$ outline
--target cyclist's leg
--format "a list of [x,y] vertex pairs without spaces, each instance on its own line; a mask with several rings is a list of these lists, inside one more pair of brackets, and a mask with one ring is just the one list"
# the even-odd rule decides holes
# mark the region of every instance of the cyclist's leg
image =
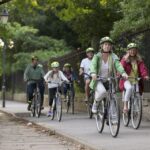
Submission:
[[31,83],[27,85],[28,99],[28,108],[26,109],[30,110],[30,109],[32,102],[34,89],[36,88],[36,84],[35,83]]
[[124,84],[125,92],[124,97],[123,102],[124,100],[123,112],[127,112],[128,110],[128,102],[130,99],[132,92],[132,88],[131,84],[127,79],[127,82],[126,80]]
[[67,84],[63,84],[63,91],[64,97],[66,100],[67,92]]
[[94,102],[92,108],[92,112],[95,113],[97,112],[97,102],[101,100],[107,96],[107,92],[102,82],[99,81],[97,84],[95,91],[95,97]]
[[52,107],[53,99],[54,99],[56,91],[56,88],[49,88],[48,90],[49,104],[49,110],[47,116],[51,116],[52,112],[52,109],[51,111]]
[[45,87],[43,81],[39,83],[38,86],[40,91],[41,99],[41,108],[45,108],[43,107],[44,99],[44,95]]
[[90,92],[89,83],[90,85],[90,80],[91,79],[87,78],[85,80],[85,101],[88,101],[88,99]]

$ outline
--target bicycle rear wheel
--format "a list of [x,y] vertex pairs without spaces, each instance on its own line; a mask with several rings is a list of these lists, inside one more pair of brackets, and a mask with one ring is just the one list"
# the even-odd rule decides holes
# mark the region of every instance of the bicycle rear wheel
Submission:
[[136,94],[132,100],[131,115],[132,125],[134,129],[138,129],[140,125],[142,117],[142,99],[139,93],[136,93]]
[[36,96],[36,117],[38,117],[39,118],[41,114],[41,96],[39,92]]
[[105,107],[104,100],[101,100],[98,105],[97,112],[97,114],[95,114],[95,117],[97,129],[99,133],[103,133],[102,132],[104,128],[104,124],[105,120],[104,115],[105,117]]
[[111,98],[109,103],[108,107],[109,105],[108,109],[109,107],[108,114],[109,125],[110,131],[112,136],[115,137],[118,135],[120,126],[120,114],[119,107],[116,97],[112,97],[112,100]]
[[130,118],[131,114],[131,105],[129,101],[128,103],[128,109],[129,111],[125,113],[124,112],[122,113],[123,121],[124,126],[127,127],[129,124],[130,120],[131,116]]
[[60,122],[62,117],[62,102],[60,98],[61,97],[57,97],[56,102],[56,112],[58,121]]

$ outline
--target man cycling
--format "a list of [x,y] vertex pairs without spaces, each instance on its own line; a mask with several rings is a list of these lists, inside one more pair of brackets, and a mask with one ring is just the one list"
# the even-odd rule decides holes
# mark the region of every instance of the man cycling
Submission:
[[107,91],[106,93],[106,89],[107,81],[106,80],[98,81],[97,80],[97,76],[99,76],[103,78],[107,78],[112,76],[115,77],[116,75],[117,70],[122,76],[126,78],[128,77],[119,61],[118,57],[112,51],[113,46],[113,42],[111,38],[109,37],[103,37],[100,41],[101,52],[95,55],[92,60],[91,64],[90,71],[92,78],[92,80],[90,84],[90,88],[94,90],[95,90],[95,99],[93,104],[92,111],[93,113],[97,113],[97,102],[101,100],[106,97]]
[[92,59],[94,55],[94,49],[91,47],[90,47],[86,49],[86,52],[87,58],[84,58],[81,62],[80,66],[79,75],[80,75],[84,74],[85,88],[85,100],[87,103],[89,95],[90,91],[90,90],[89,86],[90,82],[91,81],[89,75],[90,77],[90,67]]
[[42,65],[38,63],[38,57],[36,56],[32,56],[32,60],[31,64],[29,64],[25,70],[24,75],[24,81],[28,82],[27,83],[27,89],[28,101],[28,105],[27,110],[30,111],[31,106],[33,97],[33,93],[36,88],[36,82],[38,82],[38,86],[40,91],[41,97],[41,109],[44,109],[43,104],[44,96],[44,92],[45,88],[44,85],[44,81],[43,79],[45,74],[43,69]]

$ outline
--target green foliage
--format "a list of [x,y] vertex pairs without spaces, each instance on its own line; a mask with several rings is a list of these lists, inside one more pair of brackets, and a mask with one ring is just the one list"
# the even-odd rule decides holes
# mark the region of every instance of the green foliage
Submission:
[[124,35],[127,33],[134,33],[138,31],[139,30],[143,30],[149,28],[150,28],[150,8],[150,1],[146,0],[138,1],[140,0],[126,0],[122,2],[120,2],[123,14],[123,18],[119,21],[115,22],[113,29],[111,32],[111,34],[113,37],[113,38],[117,39],[119,36]]
[[112,29],[113,22],[119,19],[122,15],[118,13],[119,9],[119,3],[118,5],[119,0],[111,0],[113,1],[105,0],[63,0],[65,1],[57,0],[49,0],[50,5],[52,10],[63,20],[71,23],[72,27],[74,30],[79,36],[79,41],[86,47],[90,45],[91,43],[91,39],[97,37],[99,38],[105,35],[108,35],[110,30]]
[[43,51],[44,50],[38,50],[40,51],[36,51],[32,53],[23,53],[25,52],[18,53],[14,55],[15,63],[13,65],[13,69],[14,73],[16,71],[21,71],[25,70],[25,69],[27,65],[27,64],[31,63],[31,56],[35,55],[38,56],[39,59],[42,64],[46,63],[47,65],[48,60],[53,57],[58,57],[63,55],[67,53],[67,51],[63,50],[59,51],[55,50],[57,51],[51,51],[47,50]]

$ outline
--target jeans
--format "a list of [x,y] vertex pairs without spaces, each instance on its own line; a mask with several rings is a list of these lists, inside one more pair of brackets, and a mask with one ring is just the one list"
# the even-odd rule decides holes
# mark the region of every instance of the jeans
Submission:
[[71,86],[68,84],[64,84],[63,87],[63,93],[66,97],[67,93],[68,92],[66,91],[71,90],[74,98],[75,94],[73,83],[72,85],[71,83]]
[[[27,89],[28,101],[32,101],[33,97],[34,90],[36,89],[36,83],[31,83],[27,85]],[[41,100],[41,106],[43,106],[44,97],[44,93],[45,89],[44,84],[43,82],[39,82],[38,84],[39,92],[40,90]]]

